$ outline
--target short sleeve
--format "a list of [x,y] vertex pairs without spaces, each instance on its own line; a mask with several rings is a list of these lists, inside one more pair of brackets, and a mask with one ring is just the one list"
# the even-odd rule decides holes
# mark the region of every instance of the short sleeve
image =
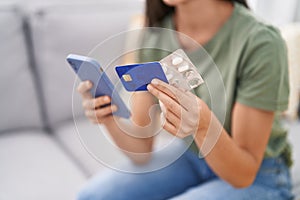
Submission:
[[236,95],[237,95],[237,102],[251,107],[271,111],[282,111],[287,109],[289,92],[288,68],[287,55],[285,43],[277,31],[273,29],[266,28],[266,29],[261,30],[249,38],[245,47],[240,64],[240,70],[238,73],[238,79]]

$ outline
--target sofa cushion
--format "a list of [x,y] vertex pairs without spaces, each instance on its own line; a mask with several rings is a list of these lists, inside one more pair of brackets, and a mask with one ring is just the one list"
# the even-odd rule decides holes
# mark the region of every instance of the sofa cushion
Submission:
[[[66,56],[70,53],[86,55],[98,44],[111,36],[122,31],[126,30],[129,19],[132,14],[141,10],[142,1],[122,0],[113,0],[111,1],[98,1],[90,2],[86,4],[67,1],[60,3],[45,4],[31,8],[31,14],[30,21],[32,29],[34,46],[39,73],[41,77],[43,92],[45,97],[48,117],[50,126],[56,125],[64,121],[72,119],[72,101],[75,76],[71,69],[65,61]],[[74,106],[81,106],[81,102],[76,91],[74,97]],[[75,113],[75,115],[81,115],[82,109]],[[104,51],[109,52],[109,48]]]
[[289,137],[290,142],[291,142],[293,153],[293,160],[294,162],[291,170],[291,174],[293,181],[293,190],[294,192],[297,196],[296,200],[300,199],[300,148],[299,144],[300,138],[300,122],[298,121],[299,122],[294,122],[289,124],[290,128]]
[[45,200],[62,199],[74,199],[81,186],[85,181],[85,176],[69,158],[53,139],[45,133],[41,132],[28,131],[26,132],[16,132],[8,134],[4,134],[0,136],[0,158],[1,162],[0,171],[0,189],[1,187],[0,199],[41,199]]
[[290,119],[296,119],[297,117],[297,112],[299,104],[300,92],[300,56],[299,58],[300,52],[300,23],[293,23],[295,24],[291,24],[281,27],[281,31],[282,35],[286,42],[288,50],[289,71],[290,89],[290,93],[288,110],[284,113]]
[[72,155],[80,164],[89,177],[90,176],[102,170],[106,167],[114,166],[117,163],[127,159],[125,157],[112,143],[103,130],[103,128],[91,123],[85,119],[76,119],[74,122],[66,123],[54,130],[55,135]]
[[0,103],[1,116],[0,121],[0,132],[10,131],[19,129],[30,128],[37,128],[42,127],[42,123],[36,90],[32,78],[31,69],[28,62],[28,53],[26,49],[26,45],[23,30],[23,23],[21,14],[15,5],[7,3],[6,4],[0,3],[0,58],[1,62],[0,85],[1,98]]
[[[76,118],[73,122],[67,123],[62,126],[55,129],[56,136],[67,149],[80,164],[85,171],[90,176],[108,167],[119,170],[132,171],[133,169],[124,167],[129,160],[120,150],[115,144],[105,129],[102,125],[95,125],[83,118]],[[160,154],[166,154],[170,155],[169,158],[164,160],[160,165],[154,167],[163,167],[177,159],[179,154],[180,156],[184,150],[181,146],[182,141],[168,133],[161,131],[156,136],[154,146],[155,155]],[[178,151],[175,154],[174,148],[175,144]],[[148,170],[146,167],[144,170]]]

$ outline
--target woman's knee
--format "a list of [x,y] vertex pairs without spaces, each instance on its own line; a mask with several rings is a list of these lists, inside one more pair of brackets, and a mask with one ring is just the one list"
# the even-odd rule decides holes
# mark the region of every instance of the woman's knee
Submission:
[[87,182],[87,183],[81,190],[78,194],[77,196],[77,200],[92,200],[113,199],[119,199],[116,197],[108,197],[117,193],[114,190],[114,184],[117,178],[116,175],[117,177],[118,172],[111,170],[105,170],[107,171],[101,173],[97,175]]

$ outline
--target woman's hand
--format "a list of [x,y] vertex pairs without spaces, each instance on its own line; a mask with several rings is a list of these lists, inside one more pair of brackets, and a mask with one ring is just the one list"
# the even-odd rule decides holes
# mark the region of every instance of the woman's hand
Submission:
[[92,83],[89,81],[85,81],[80,83],[77,89],[78,91],[81,95],[83,100],[82,103],[83,109],[84,107],[86,117],[92,122],[95,123],[105,123],[107,120],[112,118],[112,113],[116,111],[118,106],[114,105],[110,105],[111,101],[110,97],[108,96],[103,96],[95,98],[92,98],[91,93],[90,95],[90,90],[92,87]]
[[163,105],[161,109],[164,116],[166,120],[163,125],[163,128],[172,134],[181,138],[185,137],[189,135],[197,133],[198,130],[208,125],[204,124],[205,120],[201,120],[205,117],[206,112],[202,112],[203,108],[207,111],[207,105],[199,98],[190,92],[184,92],[176,88],[157,79],[154,79],[148,86],[148,91],[158,98]]

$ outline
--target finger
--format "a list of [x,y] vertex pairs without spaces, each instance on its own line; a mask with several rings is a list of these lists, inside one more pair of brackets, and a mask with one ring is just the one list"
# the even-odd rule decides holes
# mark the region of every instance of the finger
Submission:
[[106,107],[95,110],[87,110],[85,111],[85,115],[91,120],[100,120],[101,122],[101,119],[107,116],[112,114],[112,113],[117,111],[117,107],[118,106],[114,105],[109,106],[111,105],[107,106]]
[[186,92],[184,92],[177,88],[158,79],[153,79],[151,82],[152,85],[163,92],[167,94],[174,99],[179,102],[180,101],[182,101],[187,98],[187,96]]
[[108,96],[100,96],[102,97],[95,98],[93,103],[94,103],[95,108],[99,108],[100,107],[108,104],[111,103],[111,98]]
[[176,126],[175,128],[174,125],[170,123],[166,120],[166,121],[163,126],[164,129],[173,135],[176,136],[177,132]]
[[158,90],[165,93],[172,98],[177,101],[178,97],[176,96],[175,91],[176,88],[158,79],[153,79],[151,82],[151,86],[155,87]]
[[117,106],[115,105],[109,105],[103,108],[101,108],[96,110],[96,116],[98,117],[100,116],[105,117],[112,114],[113,113],[117,111]]
[[88,91],[92,88],[92,83],[89,81],[84,81],[80,82],[77,88],[77,91],[80,93],[84,93]]
[[161,91],[167,94],[176,101],[180,105],[186,110],[188,110],[188,108],[190,100],[190,96],[189,93],[191,92],[184,92],[177,88],[162,81],[158,79],[153,79],[151,83],[151,87],[152,86]]
[[159,105],[162,113],[165,114],[167,110],[166,109],[163,103],[159,100]]
[[90,91],[93,85],[90,81],[84,81],[82,82],[78,85],[77,90],[82,96],[83,97],[91,97]]
[[110,97],[106,96],[102,96],[97,98],[91,99],[89,99],[83,100],[82,104],[83,108],[88,109],[95,109],[110,103],[111,101]]
[[180,117],[177,116],[172,112],[168,110],[165,114],[165,116],[166,120],[170,123],[175,127],[178,129],[181,125],[181,121]]
[[164,105],[165,106],[167,110],[171,110],[175,115],[180,116],[181,116],[181,112],[182,108],[174,99],[170,97],[166,94],[160,91],[153,87],[152,86],[150,83],[147,87],[148,91],[158,98]]

